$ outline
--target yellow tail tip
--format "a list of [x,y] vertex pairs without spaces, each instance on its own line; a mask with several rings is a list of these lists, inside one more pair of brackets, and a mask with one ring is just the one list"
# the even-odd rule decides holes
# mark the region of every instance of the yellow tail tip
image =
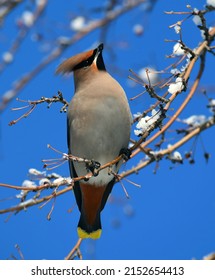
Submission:
[[77,230],[79,238],[85,239],[86,238],[96,239],[100,238],[102,230],[100,229],[97,230],[90,233],[88,233],[79,227],[78,226]]

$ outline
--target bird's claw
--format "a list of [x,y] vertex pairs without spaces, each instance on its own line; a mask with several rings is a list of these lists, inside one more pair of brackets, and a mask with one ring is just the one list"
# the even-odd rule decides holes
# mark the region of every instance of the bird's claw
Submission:
[[92,172],[93,176],[97,176],[99,173],[98,169],[100,168],[101,164],[99,162],[92,160],[90,162],[86,163],[86,167],[88,171]]
[[119,155],[122,155],[122,158],[126,161],[128,161],[130,158],[131,154],[131,150],[128,148],[122,148],[120,151]]

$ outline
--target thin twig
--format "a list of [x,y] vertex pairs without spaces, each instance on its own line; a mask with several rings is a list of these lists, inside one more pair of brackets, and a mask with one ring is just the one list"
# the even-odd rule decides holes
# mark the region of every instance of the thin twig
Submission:
[[145,2],[145,0],[135,0],[126,2],[126,4],[117,9],[111,11],[106,14],[104,18],[92,21],[87,25],[83,27],[80,31],[76,33],[69,39],[68,38],[67,44],[60,44],[46,57],[32,70],[30,71],[17,81],[13,88],[10,91],[10,95],[5,94],[2,98],[2,102],[0,104],[0,112],[4,110],[8,105],[19,93],[31,80],[53,61],[60,57],[67,48],[73,46],[77,42],[88,35],[101,27],[105,26],[119,17],[135,8]]
[[[166,125],[163,126],[163,128],[146,141],[142,145],[141,144],[146,138],[149,134],[148,132],[144,134],[135,146],[135,151],[133,152],[131,157],[133,157],[142,150],[138,148],[139,144],[143,149],[145,147],[153,141],[159,136],[167,130],[178,117],[180,114],[184,109],[191,99],[195,92],[199,84],[204,68],[204,63],[206,51],[206,47],[209,43],[205,40],[197,49],[195,54],[195,58],[192,59],[183,76],[184,81],[187,82],[193,69],[195,64],[199,57],[201,57],[201,63],[198,75],[188,95],[180,107],[170,120],[168,121]],[[168,110],[170,105],[176,97],[178,93],[174,93],[169,99],[170,102],[163,108],[167,110]],[[215,34],[215,28],[214,26],[210,32],[210,35],[213,37]]]
[[73,248],[65,258],[65,260],[69,260],[74,259],[74,255],[79,249],[83,239],[79,238],[77,242]]
[[[13,42],[12,46],[11,46],[8,51],[14,58],[14,56],[20,47],[22,43],[33,26],[37,21],[42,14],[45,9],[48,2],[48,0],[44,0],[40,5],[37,5],[36,9],[33,13],[32,11],[32,16],[34,19],[33,24],[29,26],[24,26],[20,27],[18,34]],[[3,61],[0,65],[0,73],[3,71],[8,64],[7,63]],[[20,2],[23,2],[19,0],[17,4]],[[14,3],[18,1],[16,1],[13,1]],[[15,4],[12,5],[15,6]],[[0,20],[1,22],[1,17]],[[11,2],[10,0],[9,2]]]
[[17,250],[22,260],[24,260],[24,256],[21,250],[19,245],[17,244],[16,243],[15,247]]
[[33,111],[36,107],[38,105],[43,103],[47,103],[49,104],[48,107],[49,108],[52,103],[56,103],[59,102],[63,104],[63,106],[60,110],[60,112],[66,112],[66,110],[69,104],[63,97],[62,93],[59,91],[58,90],[58,95],[51,98],[43,97],[41,97],[41,99],[33,101],[29,100],[21,100],[17,98],[17,100],[24,103],[28,103],[28,105],[11,109],[12,111],[16,111],[28,108],[30,107],[30,109],[25,113],[15,120],[12,120],[9,124],[10,126],[15,124],[22,119],[28,117]]
[[[201,133],[205,130],[210,128],[215,125],[215,117],[212,118],[203,124],[189,132],[189,133],[177,142],[166,149],[165,150],[161,150],[157,155],[160,159],[169,154],[180,147],[186,143],[191,139],[195,137]],[[132,174],[138,173],[138,171],[144,168],[156,160],[155,157],[151,157],[150,159],[143,161],[136,166],[127,171],[124,172],[118,175],[122,178],[129,176]]]

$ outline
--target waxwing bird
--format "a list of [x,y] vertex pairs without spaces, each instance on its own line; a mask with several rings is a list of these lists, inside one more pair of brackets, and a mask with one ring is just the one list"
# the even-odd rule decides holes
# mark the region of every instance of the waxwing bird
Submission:
[[91,164],[82,162],[69,162],[71,177],[83,176],[91,171],[94,175],[87,181],[81,180],[74,183],[74,192],[76,200],[80,213],[81,213],[77,231],[80,238],[89,238],[96,239],[100,237],[101,233],[101,225],[100,214],[104,207],[115,182],[115,178],[114,174],[118,172],[122,161],[112,166],[112,172],[106,168],[102,170],[97,174],[93,172],[95,168],[112,161],[121,153],[126,151],[130,137],[130,129],[132,120],[129,105],[124,90],[119,84],[106,70],[102,56],[103,44],[100,44],[97,48],[76,55],[66,60],[57,68],[56,72],[65,74],[74,71],[74,81],[75,93],[68,107],[67,122],[68,149],[70,154],[82,158],[91,160]]

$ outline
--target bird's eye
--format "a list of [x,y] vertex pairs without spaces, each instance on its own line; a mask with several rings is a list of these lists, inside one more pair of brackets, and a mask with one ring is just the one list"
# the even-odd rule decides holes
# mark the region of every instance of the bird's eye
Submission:
[[90,61],[86,60],[84,62],[84,68],[87,68],[89,66],[89,62]]

